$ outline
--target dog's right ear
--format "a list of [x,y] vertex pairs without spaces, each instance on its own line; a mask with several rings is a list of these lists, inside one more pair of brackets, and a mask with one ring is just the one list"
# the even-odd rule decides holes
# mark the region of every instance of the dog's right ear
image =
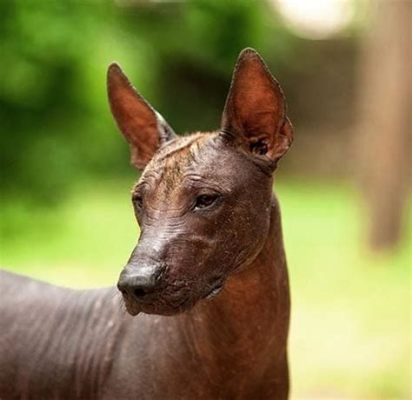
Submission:
[[131,163],[139,169],[143,169],[151,159],[160,146],[166,142],[176,137],[175,133],[158,112],[153,109],[135,89],[122,71],[119,65],[114,63],[109,66],[107,76],[107,86],[110,108],[119,128],[130,145],[131,153]]

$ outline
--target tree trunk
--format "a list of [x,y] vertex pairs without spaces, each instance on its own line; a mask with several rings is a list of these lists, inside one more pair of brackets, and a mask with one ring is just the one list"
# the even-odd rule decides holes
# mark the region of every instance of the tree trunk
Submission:
[[412,97],[412,67],[411,63],[412,53],[412,0],[381,0],[371,2],[371,26],[364,40],[360,63],[360,126],[357,142],[359,160],[357,170],[365,200],[368,217],[368,241],[373,250],[393,248],[399,241],[405,228],[404,217],[410,180],[412,149],[411,131]]

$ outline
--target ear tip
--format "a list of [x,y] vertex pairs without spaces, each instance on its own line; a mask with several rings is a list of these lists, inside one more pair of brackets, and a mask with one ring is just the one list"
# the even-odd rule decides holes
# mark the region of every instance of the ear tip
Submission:
[[131,85],[127,77],[120,66],[117,62],[112,62],[109,66],[107,72],[107,86],[109,91],[110,91],[112,87],[117,86],[132,86]]
[[238,58],[241,59],[261,59],[261,57],[258,52],[254,49],[250,47],[245,47],[240,53]]
[[109,77],[115,74],[118,75],[120,74],[123,75],[123,72],[120,66],[117,62],[113,62],[109,64],[107,72],[107,76]]

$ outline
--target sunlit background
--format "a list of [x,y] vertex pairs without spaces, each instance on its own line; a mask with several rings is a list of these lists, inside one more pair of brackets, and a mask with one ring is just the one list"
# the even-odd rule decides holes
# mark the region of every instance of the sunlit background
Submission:
[[410,185],[412,137],[411,132],[412,89],[411,39],[412,3],[408,0],[355,1],[333,0],[204,1],[92,0],[59,2],[5,0],[0,2],[0,145],[1,197],[0,202],[1,264],[4,268],[66,286],[91,287],[114,284],[138,237],[128,192],[139,174],[129,166],[128,149],[110,117],[105,90],[106,67],[113,59],[119,62],[141,93],[161,112],[178,132],[217,129],[235,58],[243,47],[252,46],[263,55],[286,92],[296,139],[292,149],[279,167],[275,187],[281,202],[293,300],[290,352],[292,399],[406,399],[411,397],[411,305],[412,221]]

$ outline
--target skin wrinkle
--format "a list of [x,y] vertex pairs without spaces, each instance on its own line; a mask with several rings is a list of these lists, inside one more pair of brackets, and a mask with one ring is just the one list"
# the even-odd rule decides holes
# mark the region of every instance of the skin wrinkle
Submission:
[[[147,212],[149,216],[151,211],[159,212],[164,209],[157,205],[162,202],[167,210],[170,216],[173,211],[183,211],[186,204],[176,207],[171,206],[169,200],[170,198],[174,199],[179,193],[181,187],[193,188],[197,184],[199,191],[208,187],[217,191],[221,190],[222,185],[210,184],[201,184],[207,181],[207,177],[194,173],[198,164],[202,161],[200,149],[204,148],[209,141],[199,134],[196,134],[192,140],[183,139],[188,142],[163,156],[162,153],[152,161],[153,168],[164,172],[148,178],[144,173],[139,183],[133,189],[133,194],[138,194],[144,197],[149,195],[152,190],[151,188],[156,188],[156,199],[153,201],[148,201],[148,207]],[[159,190],[158,185],[164,186],[163,190]],[[217,133],[204,135],[212,137]],[[188,154],[193,155],[188,158]],[[174,145],[178,144],[177,140]],[[196,151],[192,150],[196,147]]]
[[[19,398],[32,399],[39,390],[45,390],[51,382],[71,381],[77,398],[95,399],[100,398],[104,382],[109,374],[114,354],[121,338],[121,325],[114,323],[126,315],[121,311],[119,296],[111,289],[102,289],[89,292],[64,289],[33,281],[31,285],[26,285],[25,298],[21,297],[20,306],[29,311],[36,306],[36,298],[47,312],[42,314],[28,313],[20,325],[6,324],[11,315],[2,314],[2,322],[10,329],[0,335],[0,345],[4,340],[4,336],[16,339],[19,338],[20,344],[25,346],[31,358],[20,358],[10,361],[7,368],[13,370],[13,365],[17,365],[16,374],[17,380],[10,380],[10,384],[16,383],[20,390]],[[5,296],[12,293],[15,299],[15,286],[10,285],[16,279],[10,274],[1,271],[1,280],[10,283],[1,294]],[[55,399],[65,398],[66,387],[54,385],[50,394]],[[48,377],[38,368],[47,360]],[[46,325],[52,333],[54,340],[50,341],[50,336],[43,331]],[[0,397],[5,400],[9,398],[1,396],[5,381],[0,380]],[[25,284],[28,279],[19,277],[18,281]],[[48,293],[47,299],[41,296],[44,292]],[[82,308],[75,309],[78,301]],[[32,332],[28,337],[24,332]],[[4,373],[4,369],[0,369],[0,374]],[[0,357],[0,364],[5,360]],[[108,318],[101,318],[106,314]],[[84,383],[89,382],[89,387]]]

